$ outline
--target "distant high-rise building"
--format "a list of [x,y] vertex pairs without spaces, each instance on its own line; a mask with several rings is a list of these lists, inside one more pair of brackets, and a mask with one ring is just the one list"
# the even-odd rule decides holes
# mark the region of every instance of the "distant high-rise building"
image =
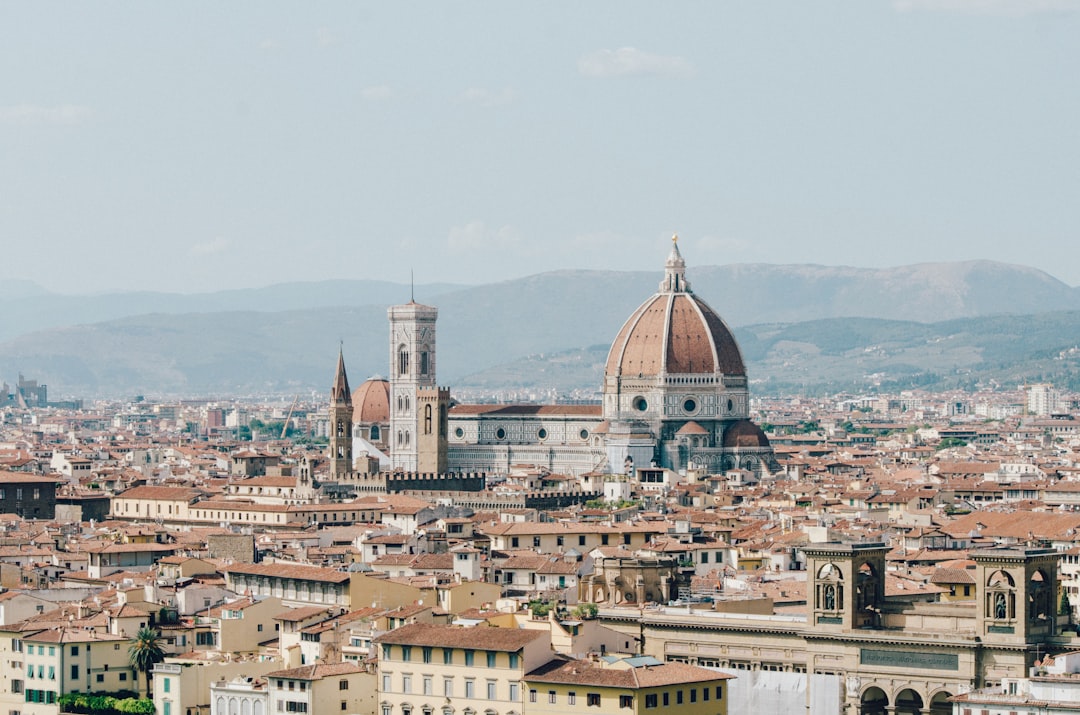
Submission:
[[1032,415],[1046,416],[1062,411],[1062,402],[1060,394],[1051,384],[1041,383],[1026,386],[1027,400],[1027,412]]
[[43,407],[47,407],[47,385],[43,384],[39,385],[36,380],[26,380],[22,374],[20,374],[16,386],[14,397],[16,404],[23,408]]

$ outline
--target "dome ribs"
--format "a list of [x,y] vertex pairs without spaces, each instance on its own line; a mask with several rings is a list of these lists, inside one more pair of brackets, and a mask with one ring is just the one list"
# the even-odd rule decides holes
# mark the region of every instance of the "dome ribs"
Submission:
[[691,294],[680,294],[675,296],[671,313],[671,322],[667,345],[667,373],[672,374],[690,374],[713,373],[715,364],[712,342],[708,337],[708,326],[696,306]]

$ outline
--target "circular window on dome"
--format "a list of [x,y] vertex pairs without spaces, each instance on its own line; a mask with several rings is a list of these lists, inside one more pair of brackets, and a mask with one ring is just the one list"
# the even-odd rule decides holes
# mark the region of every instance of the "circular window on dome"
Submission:
[[548,434],[546,429],[542,428],[540,428],[537,433],[537,437],[541,440],[543,440],[547,438]]
[[580,438],[584,440],[588,439],[589,435],[589,433],[587,429],[582,429],[579,434]]
[[691,398],[686,398],[683,403],[683,410],[688,413],[694,413],[697,409],[697,404],[695,399]]
[[634,408],[638,411],[643,412],[648,409],[648,403],[646,399],[642,396],[634,397],[632,404]]
[[464,432],[462,428],[459,427],[455,429],[455,436],[458,438],[463,438],[464,434]]
[[501,427],[496,430],[495,434],[496,438],[500,440],[505,439],[506,435],[506,432],[504,428]]
[[727,409],[730,413],[733,409],[734,405],[732,400],[728,398],[727,403]]

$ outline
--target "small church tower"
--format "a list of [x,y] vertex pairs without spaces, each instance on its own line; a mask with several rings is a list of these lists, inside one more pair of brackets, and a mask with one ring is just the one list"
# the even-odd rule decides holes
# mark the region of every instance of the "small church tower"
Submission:
[[[435,355],[436,341],[435,325],[438,313],[438,309],[411,301],[404,305],[391,306],[388,310],[390,326],[390,435],[386,441],[391,452],[394,471],[415,472],[421,471],[419,454],[423,414],[418,400],[421,389],[437,388]],[[427,434],[438,433],[433,430]]]
[[330,472],[333,477],[340,479],[352,471],[352,400],[344,363],[343,352],[339,349],[339,357],[330,398],[329,414],[330,430],[329,444],[330,448]]

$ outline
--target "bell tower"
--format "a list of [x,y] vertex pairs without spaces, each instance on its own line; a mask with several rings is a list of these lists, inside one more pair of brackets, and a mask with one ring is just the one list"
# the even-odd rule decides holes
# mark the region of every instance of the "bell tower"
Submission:
[[809,610],[808,627],[822,631],[845,631],[881,628],[881,610],[884,603],[885,557],[890,548],[882,543],[850,544],[811,544],[803,550],[807,558],[808,587],[807,598]]
[[394,471],[415,472],[420,471],[419,442],[423,425],[419,395],[422,389],[437,388],[435,354],[437,309],[411,301],[404,305],[391,306],[388,310],[390,326],[390,436],[385,440],[390,450]]
[[343,358],[343,352],[339,348],[339,357],[330,398],[329,414],[330,428],[329,448],[330,452],[330,471],[334,478],[342,478],[352,470],[352,400]]
[[1058,580],[1058,561],[1061,554],[1054,549],[1013,547],[985,550],[972,552],[971,557],[976,563],[977,592],[981,596],[977,617],[977,632],[986,643],[1033,644],[1057,634]]

